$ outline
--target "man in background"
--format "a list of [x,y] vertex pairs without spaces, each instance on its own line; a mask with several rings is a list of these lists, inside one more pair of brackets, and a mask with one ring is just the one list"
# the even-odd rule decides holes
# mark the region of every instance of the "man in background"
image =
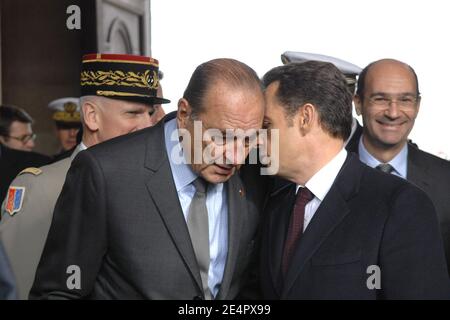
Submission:
[[9,186],[12,180],[24,169],[28,167],[38,167],[50,163],[52,159],[44,155],[30,151],[34,146],[34,140],[35,136],[31,129],[32,119],[23,109],[11,106],[0,106],[0,202],[4,199]]
[[423,190],[430,197],[436,210],[447,259],[447,264],[450,268],[450,162],[446,161],[419,149],[407,139],[412,130],[420,108],[421,97],[417,75],[412,67],[401,61],[390,59],[383,59],[369,64],[360,74],[354,101],[357,114],[363,117],[363,126],[362,135],[355,135],[352,140],[350,151],[358,153],[361,161],[372,167],[408,180]]
[[9,148],[17,150],[28,151],[32,151],[35,146],[34,141],[36,137],[32,130],[32,126],[33,120],[29,114],[23,109],[13,106],[4,106],[0,106],[0,143]]
[[56,135],[60,144],[60,148],[58,152],[54,157],[55,161],[63,159],[70,156],[73,152],[77,144],[77,135],[81,127],[79,98],[69,97],[52,100],[47,106],[53,111],[52,119],[54,120],[56,129]]

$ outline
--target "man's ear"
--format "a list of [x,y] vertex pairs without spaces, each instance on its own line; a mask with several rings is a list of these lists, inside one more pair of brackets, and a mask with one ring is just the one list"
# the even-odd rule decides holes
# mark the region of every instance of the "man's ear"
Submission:
[[0,137],[0,143],[5,144],[6,144],[6,140],[5,137],[1,136]]
[[308,103],[306,103],[306,104],[299,108],[297,121],[299,122],[299,127],[302,134],[303,135],[310,131],[313,127],[317,117],[317,113],[316,109],[312,104]]
[[86,126],[90,131],[94,132],[98,131],[100,126],[99,122],[100,118],[99,116],[100,108],[98,105],[91,101],[85,101],[82,106],[81,109],[83,115],[83,119]]
[[358,116],[360,116],[361,115],[362,101],[360,96],[358,95],[354,95],[353,100],[355,106],[355,110]]
[[189,121],[189,119],[192,113],[192,109],[189,103],[186,99],[182,98],[178,101],[177,120],[179,128],[186,128]]

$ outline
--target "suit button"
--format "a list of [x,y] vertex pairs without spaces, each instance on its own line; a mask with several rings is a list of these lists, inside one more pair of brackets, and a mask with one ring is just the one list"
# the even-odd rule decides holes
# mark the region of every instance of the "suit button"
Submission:
[[203,300],[205,299],[201,296],[195,296],[194,295],[193,300]]

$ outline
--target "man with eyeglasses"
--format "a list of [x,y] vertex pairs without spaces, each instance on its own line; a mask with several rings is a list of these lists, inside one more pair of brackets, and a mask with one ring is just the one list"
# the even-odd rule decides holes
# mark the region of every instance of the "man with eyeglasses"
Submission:
[[30,151],[34,144],[35,135],[32,133],[31,128],[32,119],[24,110],[17,107],[2,105],[0,108],[0,202],[4,199],[8,187],[13,179],[24,169],[28,167],[39,167],[50,163],[52,159],[44,155]]
[[35,141],[36,136],[33,132],[31,126],[33,122],[31,116],[22,109],[12,106],[2,106],[0,109],[0,143],[12,149],[27,151],[32,151],[35,146],[34,139]]
[[436,209],[446,252],[447,264],[450,268],[450,162],[446,161],[421,150],[408,141],[408,136],[412,129],[419,111],[421,99],[417,75],[412,67],[400,61],[389,59],[383,59],[369,64],[360,74],[354,99],[356,111],[363,118],[363,133],[353,137],[353,150],[349,150],[359,154],[360,160],[370,166],[380,170],[406,179],[421,188],[431,199]]

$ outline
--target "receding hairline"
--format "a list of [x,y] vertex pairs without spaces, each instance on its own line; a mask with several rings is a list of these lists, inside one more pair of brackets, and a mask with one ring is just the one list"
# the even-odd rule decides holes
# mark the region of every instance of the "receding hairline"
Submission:
[[[365,90],[367,79],[373,69],[381,64],[385,64],[389,65],[389,64],[401,67],[408,71],[416,88],[417,95],[420,96],[419,83],[417,74],[412,66],[402,61],[390,58],[385,58],[378,60],[374,61],[367,65],[360,74],[358,79],[356,92],[355,96],[363,96]],[[361,87],[365,89],[361,91]]]

